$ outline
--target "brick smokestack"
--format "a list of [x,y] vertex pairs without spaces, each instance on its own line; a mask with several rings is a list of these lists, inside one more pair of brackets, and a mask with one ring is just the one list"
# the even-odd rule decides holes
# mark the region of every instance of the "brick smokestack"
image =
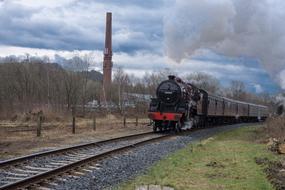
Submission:
[[106,25],[105,44],[104,54],[103,69],[103,85],[106,93],[107,92],[109,91],[112,79],[112,13],[108,12],[107,11],[106,18]]

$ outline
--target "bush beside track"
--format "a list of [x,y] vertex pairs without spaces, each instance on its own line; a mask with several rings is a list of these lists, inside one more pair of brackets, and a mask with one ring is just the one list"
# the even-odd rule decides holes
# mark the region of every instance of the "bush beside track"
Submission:
[[133,190],[135,186],[144,184],[146,185],[155,184],[173,187],[176,189],[203,189],[207,190],[218,189],[248,189],[252,190],[267,189],[274,189],[272,184],[267,179],[265,170],[268,165],[261,164],[257,164],[257,160],[261,158],[269,161],[270,162],[278,160],[278,156],[268,150],[266,144],[261,144],[259,137],[263,135],[259,126],[236,129],[232,131],[222,133],[213,137],[195,144],[190,145],[186,148],[175,153],[153,166],[145,175],[138,177],[134,180],[122,185],[120,188]]
[[279,117],[275,117],[269,118],[267,119],[265,128],[264,129],[264,134],[265,134],[267,138],[275,138],[279,140],[281,142],[285,142],[285,116],[277,116]]

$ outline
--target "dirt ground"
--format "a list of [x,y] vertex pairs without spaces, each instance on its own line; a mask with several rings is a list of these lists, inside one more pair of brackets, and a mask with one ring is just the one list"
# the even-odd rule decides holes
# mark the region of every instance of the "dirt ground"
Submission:
[[128,118],[124,127],[122,119],[112,117],[108,117],[106,118],[98,118],[96,121],[96,131],[93,130],[93,120],[83,119],[76,119],[76,130],[75,134],[72,134],[72,130],[71,123],[43,123],[43,128],[41,137],[36,137],[36,123],[13,123],[5,121],[0,122],[0,160],[2,160],[45,150],[49,150],[62,147],[83,143],[113,138],[142,132],[151,131],[151,127],[147,126],[149,120],[145,119],[139,119],[139,123],[137,127],[134,118]]
[[273,185],[274,185],[277,190],[284,190],[285,188],[285,158],[283,161],[271,162],[266,170],[268,177]]
[[260,165],[264,165],[265,167],[265,171],[269,180],[274,186],[277,190],[284,190],[285,188],[285,158],[278,161],[270,161],[266,158],[256,158],[256,163]]

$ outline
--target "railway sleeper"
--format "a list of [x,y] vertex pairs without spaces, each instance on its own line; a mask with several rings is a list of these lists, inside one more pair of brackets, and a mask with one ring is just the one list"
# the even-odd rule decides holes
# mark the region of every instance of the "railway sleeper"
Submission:
[[8,175],[15,176],[26,177],[30,176],[26,173],[17,173],[9,172],[5,172],[3,173]]
[[44,181],[39,184],[42,186],[47,187],[51,186],[54,187],[58,185],[59,184],[54,182],[48,181]]
[[39,167],[27,166],[23,166],[28,169],[35,170],[33,171],[39,170],[39,172],[38,173],[43,171],[47,171],[51,169],[44,167]]
[[17,168],[16,168],[12,170],[17,171],[23,173],[35,174],[39,173],[39,171],[31,170],[25,170]]

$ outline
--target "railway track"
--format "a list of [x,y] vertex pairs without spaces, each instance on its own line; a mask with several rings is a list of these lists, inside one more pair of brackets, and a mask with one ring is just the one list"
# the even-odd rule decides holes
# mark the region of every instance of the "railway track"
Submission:
[[137,146],[172,136],[168,134],[161,134],[150,132],[144,133],[111,139],[92,143],[88,143],[70,147],[33,154],[0,162],[0,190],[9,189],[25,188],[34,189],[51,189],[57,184],[53,183],[53,179],[60,180],[62,175],[68,175],[76,178],[86,172],[96,169],[99,167],[95,162],[99,160],[117,153],[131,149]]

